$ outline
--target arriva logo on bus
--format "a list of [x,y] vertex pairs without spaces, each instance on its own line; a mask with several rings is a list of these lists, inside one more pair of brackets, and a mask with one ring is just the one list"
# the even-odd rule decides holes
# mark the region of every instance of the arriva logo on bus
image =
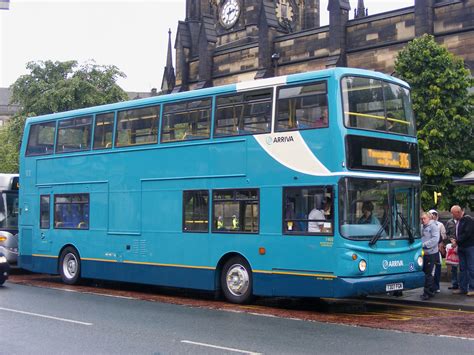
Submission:
[[389,268],[396,267],[403,267],[404,265],[403,260],[394,260],[390,261],[386,260],[383,260],[382,265],[383,269],[385,269],[385,270]]
[[292,135],[288,136],[284,136],[276,137],[272,138],[271,136],[267,137],[266,140],[267,144],[269,145],[277,143],[286,143],[293,142],[295,141]]

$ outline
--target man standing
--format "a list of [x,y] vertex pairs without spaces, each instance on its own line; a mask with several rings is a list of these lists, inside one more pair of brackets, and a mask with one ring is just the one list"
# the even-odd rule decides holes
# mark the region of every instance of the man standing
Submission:
[[[456,237],[456,222],[453,217],[446,222],[446,235],[448,242]],[[455,290],[459,289],[458,265],[450,265],[451,269],[451,287],[447,288]]]
[[439,230],[434,221],[431,214],[426,212],[421,214],[422,226],[422,245],[424,253],[423,260],[423,270],[425,274],[424,293],[419,297],[423,300],[427,300],[435,295],[434,281],[435,267],[439,260],[438,242],[440,237]]
[[[440,236],[439,237],[438,249],[441,250],[439,247],[444,246],[444,244],[446,240],[446,229],[444,226],[444,224],[439,221],[438,220],[439,216],[438,215],[438,211],[434,210],[430,210],[429,212],[430,212],[436,225],[438,226]],[[439,285],[440,280],[441,282],[441,258],[442,256],[440,252],[439,257],[439,262],[440,263],[436,264],[435,276],[434,280],[435,292],[438,293],[441,291]]]
[[456,223],[456,238],[451,240],[454,246],[458,246],[459,263],[460,273],[460,284],[458,290],[453,291],[453,294],[465,294],[468,296],[474,296],[474,220],[469,216],[465,215],[461,207],[456,205],[451,208],[451,212]]
[[434,280],[435,292],[440,294],[441,265],[442,261],[441,248],[444,244],[446,240],[446,231],[445,227],[442,222],[439,221],[439,216],[437,211],[433,209],[428,212],[432,214],[435,223],[439,229],[440,236],[439,245],[438,243],[439,255],[439,261],[436,265]]

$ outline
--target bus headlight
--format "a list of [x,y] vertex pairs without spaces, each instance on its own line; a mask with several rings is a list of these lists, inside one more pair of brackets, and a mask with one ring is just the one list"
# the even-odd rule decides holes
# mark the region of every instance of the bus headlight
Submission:
[[367,268],[367,263],[366,261],[362,259],[359,263],[358,265],[359,269],[361,272],[365,272]]
[[4,256],[0,256],[0,263],[6,263],[7,261],[6,257]]
[[423,266],[423,258],[422,256],[418,256],[417,261],[419,267],[422,268]]

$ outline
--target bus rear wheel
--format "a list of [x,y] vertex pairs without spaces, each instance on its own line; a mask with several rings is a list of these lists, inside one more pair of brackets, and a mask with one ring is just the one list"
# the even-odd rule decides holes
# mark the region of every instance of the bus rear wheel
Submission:
[[224,295],[227,300],[232,303],[241,304],[249,303],[253,297],[253,278],[250,266],[246,260],[241,257],[234,257],[225,262],[221,275],[221,284]]
[[74,248],[69,247],[64,249],[60,257],[60,262],[59,269],[62,280],[64,283],[72,285],[78,283],[80,279],[81,269],[81,262],[78,253]]

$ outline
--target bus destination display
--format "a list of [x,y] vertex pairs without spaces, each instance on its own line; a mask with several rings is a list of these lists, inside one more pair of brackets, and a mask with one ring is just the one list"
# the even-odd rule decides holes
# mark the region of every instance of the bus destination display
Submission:
[[392,151],[374,149],[366,148],[362,148],[362,163],[364,166],[381,167],[403,169],[411,169],[411,163],[410,154],[408,153]]

